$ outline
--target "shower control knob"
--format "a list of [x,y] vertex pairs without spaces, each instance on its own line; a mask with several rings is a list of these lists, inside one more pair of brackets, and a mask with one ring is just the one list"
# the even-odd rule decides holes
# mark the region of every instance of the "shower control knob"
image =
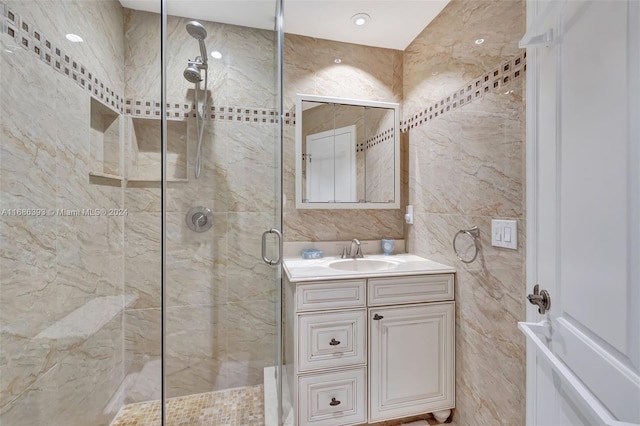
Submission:
[[202,227],[206,225],[208,221],[206,215],[200,212],[196,213],[192,216],[192,221],[198,228]]
[[192,231],[200,233],[206,231],[211,228],[213,215],[211,209],[202,206],[198,206],[191,209],[187,212],[185,221],[187,225]]

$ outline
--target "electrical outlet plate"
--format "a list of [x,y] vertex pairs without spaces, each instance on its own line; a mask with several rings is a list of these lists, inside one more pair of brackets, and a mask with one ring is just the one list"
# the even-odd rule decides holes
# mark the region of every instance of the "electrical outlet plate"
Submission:
[[517,249],[517,222],[514,220],[498,220],[494,219],[492,222],[492,246],[511,249]]

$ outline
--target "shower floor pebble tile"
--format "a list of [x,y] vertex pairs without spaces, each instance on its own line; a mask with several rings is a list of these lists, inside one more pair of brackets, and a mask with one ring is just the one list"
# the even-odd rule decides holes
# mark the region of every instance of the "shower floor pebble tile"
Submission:
[[[264,408],[263,385],[254,386],[167,399],[167,426],[264,426]],[[152,401],[127,405],[122,408],[117,416],[110,426],[159,426],[161,418],[161,407],[159,401]]]

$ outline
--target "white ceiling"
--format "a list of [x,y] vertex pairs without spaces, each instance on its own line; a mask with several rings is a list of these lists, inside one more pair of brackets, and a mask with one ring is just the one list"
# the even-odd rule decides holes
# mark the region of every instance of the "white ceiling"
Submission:
[[[438,14],[450,0],[284,0],[284,16],[285,32],[319,38],[372,46],[404,50],[413,40]],[[265,29],[274,29],[275,0],[167,0],[167,13],[171,15]],[[124,7],[141,10],[159,12],[160,0],[119,0]],[[363,27],[356,27],[350,20],[355,13],[366,13],[371,16],[371,21]]]

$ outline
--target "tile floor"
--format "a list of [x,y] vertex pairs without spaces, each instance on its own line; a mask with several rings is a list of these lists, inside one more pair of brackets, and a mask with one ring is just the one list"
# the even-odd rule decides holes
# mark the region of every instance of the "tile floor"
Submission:
[[[263,385],[253,386],[167,399],[167,426],[264,426],[264,408]],[[110,426],[160,426],[161,410],[160,401],[152,401],[127,405],[122,408]]]
[[[264,426],[264,394],[263,385],[252,386],[167,399],[167,426]],[[160,426],[161,413],[159,400],[141,403],[130,404],[123,407],[110,426]],[[431,425],[438,425],[437,421],[428,415],[423,415],[410,418],[373,424],[367,426],[395,426],[423,419]],[[455,426],[451,423],[446,426]]]

